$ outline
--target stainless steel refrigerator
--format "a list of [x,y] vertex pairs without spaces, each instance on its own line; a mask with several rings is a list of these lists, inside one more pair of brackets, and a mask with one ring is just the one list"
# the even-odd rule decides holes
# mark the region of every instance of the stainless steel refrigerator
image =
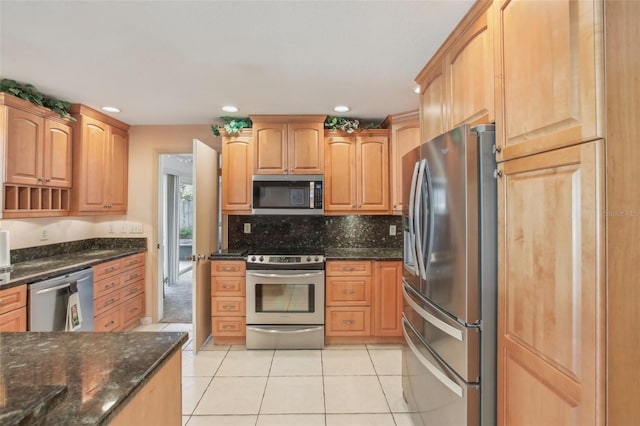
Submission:
[[496,346],[497,252],[497,185],[493,174],[496,166],[494,153],[495,133],[493,125],[470,126],[465,124],[423,144],[403,157],[404,253],[403,284],[404,303],[402,324],[405,341],[403,352],[403,392],[413,416],[414,423],[429,426],[495,425],[496,420]]

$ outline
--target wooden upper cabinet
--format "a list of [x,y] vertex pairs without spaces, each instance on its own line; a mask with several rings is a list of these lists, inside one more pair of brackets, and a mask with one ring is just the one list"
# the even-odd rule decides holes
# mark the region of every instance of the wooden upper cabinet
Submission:
[[128,191],[128,125],[83,105],[74,104],[70,109],[77,121],[74,125],[74,184],[71,200],[71,210],[76,214],[85,215],[108,214],[125,214],[127,209]]
[[402,189],[403,179],[402,158],[407,152],[420,145],[420,124],[418,111],[413,111],[388,117],[383,124],[383,128],[390,124],[390,178],[391,206],[393,214],[401,215],[403,210]]
[[325,154],[324,209],[325,213],[329,213],[337,211],[354,211],[357,209],[356,188],[356,142],[354,137],[348,136],[335,136],[326,137],[325,142]]
[[357,166],[356,164],[357,199],[358,209],[360,213],[369,212],[378,212],[382,214],[387,214],[390,212],[389,177],[389,144],[388,131],[383,131],[381,134],[360,136],[356,136],[356,154]]
[[495,42],[496,76],[503,84],[496,84],[496,144],[502,150],[498,155],[498,161],[509,159],[603,137],[602,114],[603,91],[602,78],[603,71],[602,38],[598,33],[598,27],[602,25],[603,2],[564,0],[537,2],[522,0],[502,1],[494,6],[497,37]]
[[4,183],[10,184],[70,188],[72,183],[72,170],[71,166],[72,152],[72,133],[69,120],[60,118],[48,109],[36,106],[27,101],[19,99],[7,94],[2,94],[0,105],[4,104],[5,124],[2,130],[6,153]]
[[323,174],[324,122],[326,116],[290,115],[252,115],[254,138],[254,174]]
[[446,54],[446,65],[448,72],[449,80],[449,128],[453,128],[466,123],[474,124],[487,123],[494,120],[494,88],[493,29],[491,24],[492,16],[489,2],[485,5],[488,9],[482,10],[470,25],[462,33]]
[[498,425],[604,425],[604,333],[605,303],[604,250],[604,141],[599,140],[505,162],[497,166],[503,174],[498,181],[499,258],[498,263]]
[[388,129],[363,131],[361,136],[356,136],[334,132],[327,132],[325,152],[325,200],[324,209],[326,214],[390,214],[389,177],[389,146]]
[[421,85],[420,107],[421,142],[428,141],[443,133],[448,129],[447,120],[447,108],[445,94],[446,85],[445,78],[445,64],[443,59],[435,59],[435,63],[430,63],[416,80]]
[[226,214],[251,214],[252,194],[251,181],[253,170],[253,157],[252,130],[245,130],[238,136],[222,135],[222,211]]

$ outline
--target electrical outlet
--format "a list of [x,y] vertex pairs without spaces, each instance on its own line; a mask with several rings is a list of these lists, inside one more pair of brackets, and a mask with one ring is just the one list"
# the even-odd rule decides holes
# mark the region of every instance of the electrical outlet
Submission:
[[141,223],[131,223],[133,224],[129,224],[129,233],[132,234],[142,234],[143,232],[143,224]]
[[396,234],[396,225],[390,225],[389,228],[389,235],[391,236],[395,236]]
[[125,222],[119,222],[119,233],[124,234],[128,233],[127,232],[127,223]]
[[43,228],[40,233],[40,240],[43,241],[48,239],[48,234],[47,230]]
[[244,233],[247,234],[251,233],[251,223],[244,223]]
[[109,222],[108,228],[108,232],[111,234],[115,233],[114,227],[114,223],[113,222]]

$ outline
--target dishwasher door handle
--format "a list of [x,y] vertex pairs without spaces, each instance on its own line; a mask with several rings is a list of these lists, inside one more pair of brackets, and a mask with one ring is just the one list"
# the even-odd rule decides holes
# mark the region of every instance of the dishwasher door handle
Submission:
[[71,283],[65,283],[67,284],[60,285],[55,287],[43,289],[36,292],[37,295],[46,293],[59,290],[60,289],[62,289],[70,287]]

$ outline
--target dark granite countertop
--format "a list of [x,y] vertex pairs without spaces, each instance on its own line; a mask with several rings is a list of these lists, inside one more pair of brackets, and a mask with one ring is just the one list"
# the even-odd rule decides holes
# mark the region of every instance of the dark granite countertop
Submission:
[[187,332],[120,332],[102,333],[80,332],[23,332],[19,333],[0,333],[0,387],[4,387],[7,405],[0,411],[0,424],[7,425],[29,424],[44,420],[44,424],[69,425],[106,425],[122,409],[156,372],[187,340]]
[[146,251],[144,248],[138,248],[127,247],[123,248],[99,249],[92,249],[29,260],[13,264],[13,271],[9,273],[0,274],[0,289],[9,288],[18,285],[35,282],[94,266],[94,265]]
[[217,251],[210,254],[209,259],[212,260],[245,260],[249,249],[221,249]]
[[403,256],[403,249],[399,248],[325,248],[324,252],[326,260],[382,260],[380,261],[389,260],[402,260]]

